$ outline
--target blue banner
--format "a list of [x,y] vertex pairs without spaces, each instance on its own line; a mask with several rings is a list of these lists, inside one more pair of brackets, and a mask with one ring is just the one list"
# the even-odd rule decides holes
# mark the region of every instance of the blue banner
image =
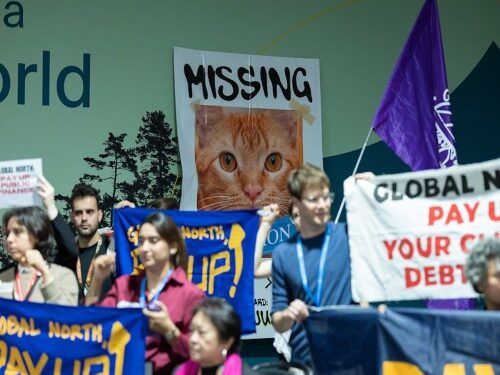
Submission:
[[[209,296],[216,296],[226,299],[239,312],[242,322],[242,332],[246,334],[255,332],[255,324],[253,300],[253,277],[255,242],[259,219],[254,210],[230,211],[169,211],[164,212],[173,219],[182,231],[188,251],[188,278],[202,289]],[[139,272],[141,267],[138,256],[138,233],[141,224],[148,215],[158,210],[139,208],[124,208],[113,211],[113,224],[117,255],[117,275]]]
[[124,309],[93,307],[73,307],[15,301],[0,299],[0,374],[144,374],[145,339],[147,326],[147,320],[140,309]]
[[423,374],[436,375],[487,375],[500,374],[500,312],[410,309],[400,308],[388,309],[386,313],[380,314],[374,309],[348,308],[334,308],[312,313],[305,323],[316,374],[353,375],[419,375]]

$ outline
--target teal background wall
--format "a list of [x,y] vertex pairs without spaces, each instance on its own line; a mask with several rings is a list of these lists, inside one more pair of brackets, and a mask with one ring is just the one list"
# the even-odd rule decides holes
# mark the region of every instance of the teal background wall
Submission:
[[[215,51],[282,56],[319,58],[321,69],[324,168],[332,179],[333,188],[339,193],[343,181],[351,172],[393,67],[422,4],[423,0],[272,0],[235,1],[219,0],[122,0],[12,1],[0,0],[0,97],[4,96],[0,104],[0,160],[42,157],[46,175],[59,193],[67,195],[80,176],[91,171],[82,158],[99,154],[108,133],[128,133],[125,144],[131,145],[146,111],[162,110],[175,130],[175,112],[173,82],[173,46]],[[451,93],[459,162],[466,163],[499,157],[500,122],[498,112],[500,101],[500,60],[498,46],[500,42],[500,0],[438,0],[449,86]],[[57,76],[67,66],[83,67],[84,53],[89,55],[89,107],[68,108],[58,99]],[[373,134],[360,170],[372,170],[377,173],[391,173],[407,169]],[[74,101],[82,94],[82,79],[70,74],[64,84],[65,94]],[[25,81],[25,104],[17,103],[23,80],[19,81],[19,64],[36,65],[36,71],[27,75]],[[268,357],[272,351],[269,339],[245,349],[250,357]],[[50,66],[44,65],[50,76],[44,81],[43,51],[50,51]],[[49,105],[42,105],[43,91],[49,93]],[[109,192],[110,186],[105,182],[98,187]],[[7,74],[11,84],[7,93]]]

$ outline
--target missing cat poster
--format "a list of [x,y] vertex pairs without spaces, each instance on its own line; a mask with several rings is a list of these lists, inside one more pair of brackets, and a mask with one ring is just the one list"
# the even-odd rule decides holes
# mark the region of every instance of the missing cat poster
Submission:
[[[213,52],[179,48],[174,48],[175,95],[178,139],[183,174],[182,185],[181,210],[226,210],[259,208],[272,203],[278,203],[282,218],[275,223],[268,237],[264,255],[270,256],[274,246],[288,238],[294,232],[286,215],[288,211],[289,195],[287,189],[287,178],[290,171],[306,162],[322,166],[322,137],[319,59],[288,58]],[[264,299],[269,310],[272,300],[271,289],[267,280],[256,281],[255,299],[256,315],[261,310]],[[274,332],[269,319],[255,319],[261,322],[257,327],[257,333],[251,338],[272,337]]]

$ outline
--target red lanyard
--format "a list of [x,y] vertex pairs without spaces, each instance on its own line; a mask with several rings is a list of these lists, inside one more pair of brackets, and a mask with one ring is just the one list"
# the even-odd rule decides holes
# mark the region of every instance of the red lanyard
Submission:
[[17,267],[16,266],[15,273],[15,280],[14,295],[14,299],[18,301],[23,301],[28,300],[32,292],[35,285],[40,277],[40,274],[34,270],[31,270],[31,279],[27,289],[25,293],[22,287],[21,277]]

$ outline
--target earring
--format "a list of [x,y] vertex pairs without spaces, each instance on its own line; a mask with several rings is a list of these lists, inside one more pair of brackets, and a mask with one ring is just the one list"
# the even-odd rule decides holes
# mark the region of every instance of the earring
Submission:
[[227,354],[228,352],[226,348],[225,347],[222,351],[223,362],[224,361],[225,361],[227,357]]

